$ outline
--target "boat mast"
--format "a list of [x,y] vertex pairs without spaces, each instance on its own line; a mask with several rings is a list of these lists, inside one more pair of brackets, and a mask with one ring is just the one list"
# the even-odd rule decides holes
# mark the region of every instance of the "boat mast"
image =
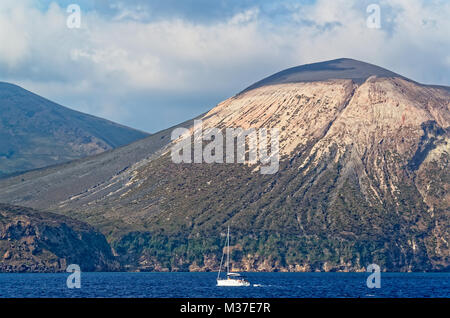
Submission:
[[219,280],[221,271],[221,267],[222,267],[224,256],[224,252],[222,248],[222,255],[220,263],[220,265],[218,273],[217,280]]
[[229,247],[230,243],[229,234],[230,228],[228,225],[227,240],[227,275],[230,271],[229,270],[229,265],[230,261],[229,256]]

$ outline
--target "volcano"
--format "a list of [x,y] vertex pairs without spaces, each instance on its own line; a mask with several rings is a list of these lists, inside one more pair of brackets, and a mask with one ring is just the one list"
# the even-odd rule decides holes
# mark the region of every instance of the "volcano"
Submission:
[[[352,59],[339,59],[291,68],[257,82],[198,117],[206,128],[225,129],[229,127],[279,129],[279,170],[276,174],[262,175],[255,169],[258,164],[174,163],[170,157],[171,142],[169,129],[113,151],[62,165],[23,174],[0,182],[0,202],[52,211],[83,221],[97,228],[104,234],[125,267],[134,270],[216,270],[220,261],[222,239],[227,225],[231,226],[235,244],[230,247],[234,271],[363,271],[372,263],[378,264],[384,271],[433,271],[449,269],[450,154],[450,91],[448,87],[424,85],[377,66]],[[179,125],[193,131],[193,120]]]

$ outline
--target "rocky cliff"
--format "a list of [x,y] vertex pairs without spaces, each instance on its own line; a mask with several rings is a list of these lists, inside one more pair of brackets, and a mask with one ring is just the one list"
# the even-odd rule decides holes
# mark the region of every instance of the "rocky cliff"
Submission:
[[118,270],[119,266],[112,253],[111,249],[103,235],[85,223],[71,219],[67,217],[47,212],[41,212],[27,208],[0,204],[0,272],[64,272],[69,264],[78,264],[82,271],[101,271]]

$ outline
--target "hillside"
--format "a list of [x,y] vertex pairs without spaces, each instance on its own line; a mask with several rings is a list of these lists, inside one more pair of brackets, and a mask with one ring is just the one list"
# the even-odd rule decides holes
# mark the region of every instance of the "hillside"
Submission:
[[0,82],[0,177],[11,174],[48,166],[96,154],[119,147],[148,136],[148,134],[96,117],[85,114],[66,108],[30,92],[16,85]]
[[[226,225],[231,225],[233,267],[238,270],[341,271],[362,271],[368,264],[377,263],[386,271],[432,271],[449,269],[450,154],[450,91],[444,87],[422,85],[378,67],[358,61],[343,59],[288,70],[289,78],[272,76],[253,85],[239,94],[224,101],[202,116],[204,127],[280,128],[280,170],[274,175],[261,175],[253,164],[176,164],[171,161],[169,143],[165,142],[149,150],[149,155],[132,161],[120,171],[91,180],[93,172],[85,175],[75,174],[83,166],[99,167],[104,161],[93,158],[0,181],[0,201],[55,211],[89,223],[103,232],[127,268],[145,270],[216,270],[220,259]],[[107,154],[111,163],[120,162],[131,151],[131,145]],[[313,73],[315,78],[305,77],[305,70]],[[170,130],[160,134],[166,137]]]

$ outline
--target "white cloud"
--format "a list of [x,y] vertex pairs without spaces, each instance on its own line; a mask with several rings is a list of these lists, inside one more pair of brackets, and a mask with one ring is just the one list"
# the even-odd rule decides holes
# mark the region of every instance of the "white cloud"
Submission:
[[[213,107],[209,103],[231,95],[265,76],[290,66],[343,57],[355,58],[377,64],[419,81],[448,85],[450,81],[449,62],[450,43],[448,39],[450,6],[447,2],[434,1],[434,6],[423,0],[380,1],[383,24],[381,29],[370,29],[366,27],[367,12],[358,0],[319,1],[311,5],[295,6],[295,10],[285,16],[283,24],[273,21],[257,7],[241,12],[230,18],[206,23],[199,23],[178,18],[149,21],[148,16],[140,7],[128,6],[123,1],[116,8],[120,11],[113,19],[94,11],[82,11],[82,24],[80,29],[67,29],[66,24],[67,13],[64,8],[52,3],[46,11],[35,10],[32,1],[2,1],[0,5],[0,71],[4,80],[19,83],[47,97],[72,107],[151,131],[176,123],[179,119],[160,121],[175,111],[182,112],[180,118],[187,118]],[[156,114],[146,122],[135,113],[141,109],[151,110]],[[182,104],[186,98],[186,107],[174,105],[176,99]],[[187,100],[204,101],[196,107]],[[158,97],[158,104],[149,104],[154,96]],[[164,97],[174,102],[165,104]]]
[[132,20],[137,21],[141,21],[148,20],[150,16],[149,8],[144,6],[140,4],[127,4],[124,2],[111,3],[109,7],[119,12],[112,18],[113,21]]
[[26,29],[17,28],[17,25],[26,23],[25,7],[23,3],[16,6],[13,6],[11,1],[7,1],[1,5],[3,5],[0,10],[0,61],[9,68],[13,68],[24,59],[27,54],[28,49],[29,37]]

